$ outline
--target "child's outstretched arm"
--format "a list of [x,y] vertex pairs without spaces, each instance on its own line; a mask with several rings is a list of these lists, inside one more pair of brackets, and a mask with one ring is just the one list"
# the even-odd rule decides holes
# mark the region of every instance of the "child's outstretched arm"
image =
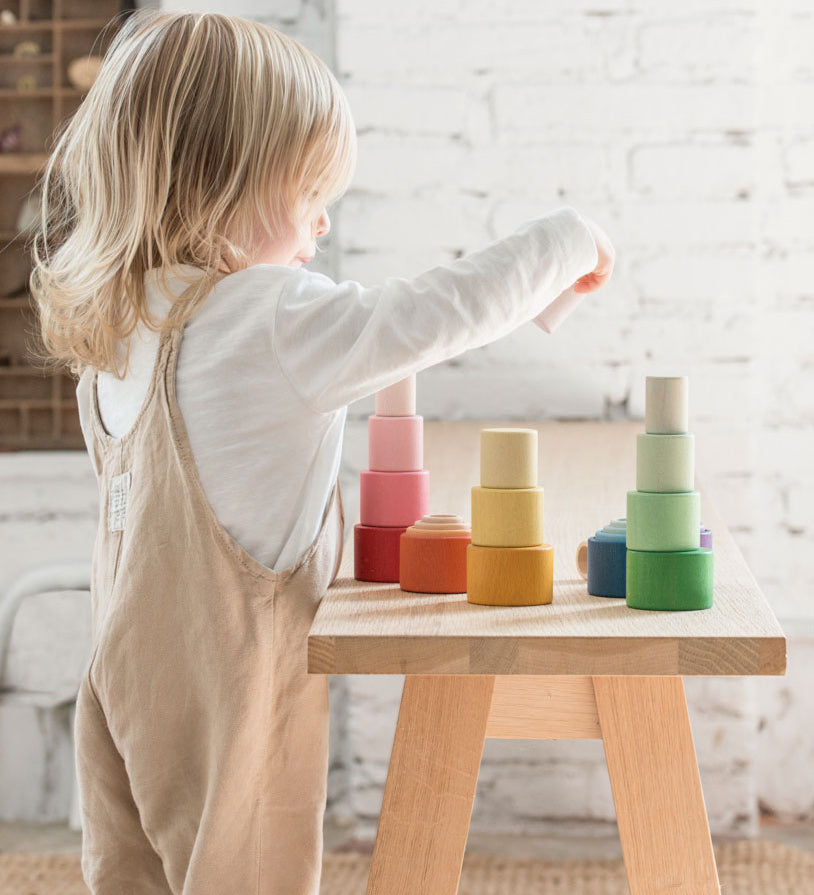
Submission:
[[580,280],[596,290],[607,264],[606,249],[599,241],[599,229],[585,221],[574,209],[566,207],[524,224],[511,235],[446,265],[439,265],[412,279],[392,277],[370,288],[350,280],[337,283],[323,274],[300,271],[288,278],[279,296],[271,338],[273,351],[284,375],[305,404],[316,412],[329,412],[467,350],[495,341],[533,318],[562,291]]

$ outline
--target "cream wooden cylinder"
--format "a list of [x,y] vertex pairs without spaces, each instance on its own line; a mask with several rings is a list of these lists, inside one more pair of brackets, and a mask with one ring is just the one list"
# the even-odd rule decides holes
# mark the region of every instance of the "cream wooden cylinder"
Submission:
[[664,377],[646,376],[646,395],[645,424],[646,432],[652,434],[682,434],[688,432],[688,376]]
[[415,416],[416,404],[416,376],[413,374],[392,385],[377,392],[375,396],[375,415],[380,416]]
[[509,489],[532,488],[537,485],[538,473],[538,434],[535,429],[521,428],[494,428],[481,430],[480,451],[480,483],[483,487],[499,489]]
[[544,497],[543,487],[519,489],[502,489],[473,486],[471,494],[472,522],[472,543],[479,546],[502,547],[520,547],[535,546],[543,543]]

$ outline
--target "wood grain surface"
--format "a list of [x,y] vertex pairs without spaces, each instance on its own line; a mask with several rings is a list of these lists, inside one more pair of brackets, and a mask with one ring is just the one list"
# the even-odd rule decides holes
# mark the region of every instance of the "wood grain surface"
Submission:
[[[309,671],[317,673],[620,675],[783,675],[786,667],[786,642],[782,630],[738,548],[697,478],[696,487],[702,495],[702,522],[713,531],[715,562],[715,595],[712,609],[694,612],[652,612],[629,609],[623,599],[590,596],[575,563],[578,544],[613,518],[625,516],[626,491],[636,486],[636,435],[644,429],[643,422],[548,422],[522,424],[537,429],[539,438],[539,483],[545,490],[545,540],[555,546],[554,602],[543,606],[497,607],[469,604],[464,594],[417,594],[402,592],[397,584],[360,583],[353,578],[352,521],[339,575],[321,603],[309,635]],[[425,422],[425,466],[430,472],[430,512],[457,513],[470,520],[470,488],[480,480],[479,433],[483,427],[509,425],[500,421]]]
[[491,676],[416,676],[405,679],[366,895],[455,895],[458,889],[495,678]]
[[682,680],[678,677],[601,677],[594,680],[596,702],[631,895],[718,895],[720,889]]

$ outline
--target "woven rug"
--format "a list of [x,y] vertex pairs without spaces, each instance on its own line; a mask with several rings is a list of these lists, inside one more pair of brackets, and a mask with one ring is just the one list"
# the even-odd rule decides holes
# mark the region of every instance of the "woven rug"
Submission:
[[[497,857],[475,853],[466,853],[458,895],[629,895],[622,861],[602,860],[580,861],[545,861]],[[724,895],[803,895],[814,892],[814,854],[772,842],[744,841],[716,846],[719,875]],[[82,879],[78,855],[10,853],[0,855],[0,895],[89,895]],[[321,895],[365,895],[370,855],[325,853]]]

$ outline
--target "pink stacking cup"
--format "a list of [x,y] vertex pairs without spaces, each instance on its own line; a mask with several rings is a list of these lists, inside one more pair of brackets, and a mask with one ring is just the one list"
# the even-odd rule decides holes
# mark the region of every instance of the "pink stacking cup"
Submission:
[[360,475],[360,523],[366,526],[393,527],[408,527],[429,513],[429,470],[420,469],[408,471],[386,472],[371,470],[363,470]]
[[384,416],[372,415],[368,421],[369,443],[369,468],[374,471],[414,471],[423,469],[423,417],[419,415],[403,416]]

